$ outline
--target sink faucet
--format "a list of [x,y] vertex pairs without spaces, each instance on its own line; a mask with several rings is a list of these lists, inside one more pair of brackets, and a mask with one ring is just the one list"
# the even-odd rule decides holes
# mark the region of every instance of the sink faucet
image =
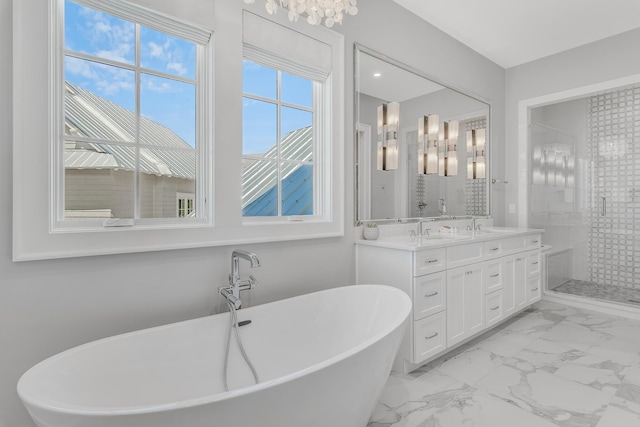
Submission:
[[477,223],[477,218],[473,217],[471,220],[471,225],[467,227],[470,231],[480,231],[481,229],[481,224]]
[[[430,228],[425,228],[423,223],[428,222],[422,219],[421,219],[419,219],[417,227],[416,232],[415,232],[418,237],[427,236],[429,235]],[[430,222],[432,221],[427,221]]]
[[240,273],[240,257],[250,262],[251,268],[259,267],[260,263],[256,254],[242,250],[234,250],[231,259],[231,272],[229,276],[229,287],[221,287],[218,289],[219,293],[237,309],[241,308],[240,291],[253,289],[258,283],[254,276],[250,275],[248,280],[241,280]]

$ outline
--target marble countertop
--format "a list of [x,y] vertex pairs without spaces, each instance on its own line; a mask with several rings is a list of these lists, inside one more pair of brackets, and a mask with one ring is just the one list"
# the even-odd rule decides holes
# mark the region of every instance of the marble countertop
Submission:
[[404,250],[418,251],[472,243],[488,241],[502,238],[544,233],[543,229],[533,229],[502,227],[491,227],[487,227],[479,231],[458,231],[457,233],[447,232],[440,232],[432,233],[428,236],[417,237],[413,237],[408,234],[403,235],[381,236],[376,240],[366,240],[362,238],[356,239],[356,244],[381,247]]

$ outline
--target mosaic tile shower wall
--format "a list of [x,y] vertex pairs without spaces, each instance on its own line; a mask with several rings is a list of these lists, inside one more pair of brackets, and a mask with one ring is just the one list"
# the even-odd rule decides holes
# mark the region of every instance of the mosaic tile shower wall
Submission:
[[[465,189],[466,215],[487,215],[486,198],[486,179],[466,179]],[[466,122],[464,132],[471,130],[486,128],[486,118],[479,118],[481,119],[470,120]],[[461,165],[461,168],[465,168],[463,173],[466,173],[466,160],[465,163]],[[489,136],[487,146],[491,143]],[[487,136],[489,134],[487,130]]]
[[640,85],[590,97],[587,102],[587,134],[588,156],[592,169],[592,186],[589,215],[590,227],[588,233],[588,268],[589,280],[597,283],[640,289],[640,216]]

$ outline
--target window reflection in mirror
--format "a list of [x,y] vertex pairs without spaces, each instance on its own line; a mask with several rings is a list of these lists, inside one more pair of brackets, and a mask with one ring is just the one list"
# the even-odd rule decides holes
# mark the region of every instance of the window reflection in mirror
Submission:
[[[489,215],[489,185],[490,115],[490,105],[482,100],[436,82],[428,78],[421,72],[362,46],[355,45],[355,121],[356,221],[428,217],[479,215]],[[398,102],[400,106],[397,137],[399,146],[398,169],[378,171],[378,157],[387,138],[394,138],[380,118],[381,105]],[[431,137],[433,147],[437,147],[439,167],[437,173],[424,173],[423,164],[418,161],[419,155],[426,163],[427,144],[431,138],[419,135],[419,119],[437,114],[439,127],[436,137]],[[468,145],[471,132],[482,128],[486,134],[486,143],[484,147]],[[450,121],[449,129],[459,129],[446,140],[444,125]],[[473,171],[485,168],[485,178],[473,177]],[[450,160],[450,166],[445,169],[445,163]]]

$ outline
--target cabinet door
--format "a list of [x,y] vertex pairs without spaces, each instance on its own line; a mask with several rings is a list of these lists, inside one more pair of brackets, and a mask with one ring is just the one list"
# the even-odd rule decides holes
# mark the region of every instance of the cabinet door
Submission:
[[541,299],[541,277],[542,276],[538,275],[533,277],[529,277],[527,281],[527,303],[530,304],[535,302]]
[[485,278],[485,290],[484,290],[486,294],[493,292],[502,288],[503,286],[503,278],[504,274],[503,271],[505,266],[502,258],[497,260],[493,260],[486,263]]
[[531,251],[527,253],[527,276],[532,277],[540,274],[541,270],[540,257],[540,251],[536,250],[537,251]]
[[446,308],[446,272],[441,272],[418,277],[414,279],[413,296],[413,304],[414,320],[418,320],[435,313],[442,311]]
[[414,346],[413,363],[417,364],[446,349],[446,338],[445,334],[446,328],[446,315],[443,311],[414,322]]
[[503,314],[505,317],[517,311],[516,296],[516,256],[508,256],[501,259],[502,271],[502,292]]
[[484,266],[480,264],[476,264],[470,269],[465,281],[465,301],[466,329],[469,336],[481,331],[485,328],[484,301]]
[[500,321],[503,317],[502,290],[498,290],[485,296],[486,327],[492,326],[494,324]]
[[515,257],[515,272],[514,277],[515,295],[515,299],[516,311],[521,309],[525,307],[527,303],[527,298],[528,294],[527,287],[526,254],[517,254]]
[[484,329],[484,310],[483,265],[479,263],[448,270],[447,275],[447,345],[451,346]]

